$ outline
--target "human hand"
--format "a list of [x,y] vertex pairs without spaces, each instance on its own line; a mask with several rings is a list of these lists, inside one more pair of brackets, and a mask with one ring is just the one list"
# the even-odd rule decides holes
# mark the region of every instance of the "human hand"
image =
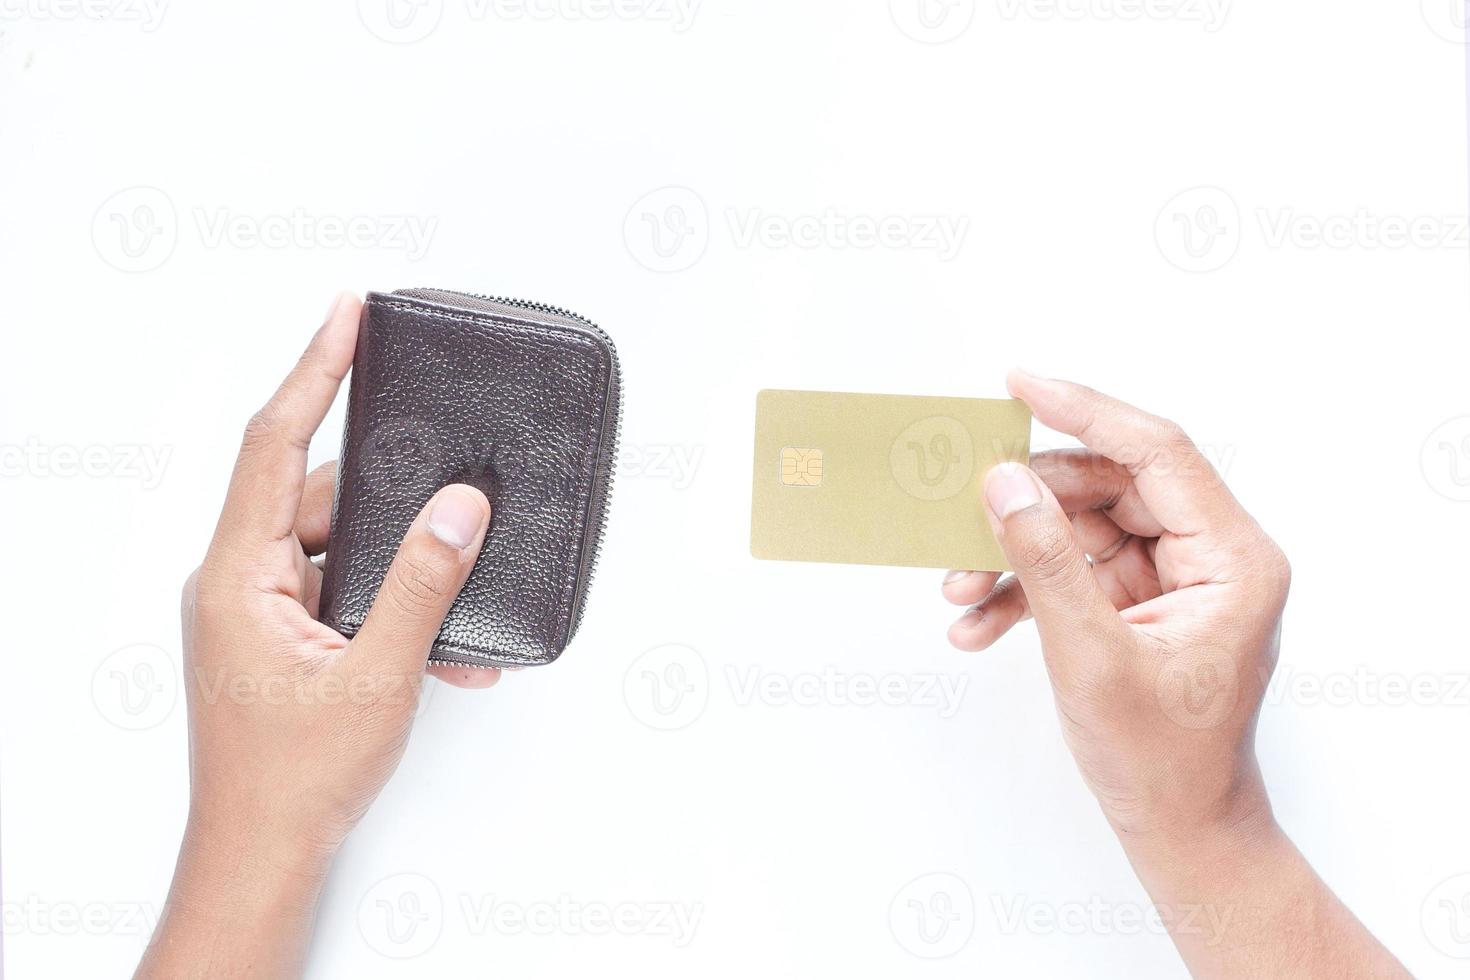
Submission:
[[1254,726],[1265,686],[1276,660],[1279,626],[1291,572],[1283,553],[1236,501],[1208,461],[1177,426],[1081,386],[1012,372],[1008,385],[1044,425],[1079,438],[1088,449],[1037,454],[1032,466],[997,466],[985,484],[986,513],[1016,575],[1001,582],[995,573],[951,573],[942,589],[949,601],[975,606],[950,628],[949,639],[960,650],[981,650],[1025,618],[1034,616],[1068,744],[1112,826],[1125,838],[1194,834],[1204,828],[1270,814],[1253,751]]
[[[326,550],[335,464],[306,473],[306,449],[351,365],[362,303],[343,293],[288,378],[246,430],[221,517],[203,563],[184,586],[182,612],[190,736],[191,801],[186,831],[164,919],[139,976],[220,976],[253,970],[269,976],[294,974],[305,944],[321,881],[337,848],[386,783],[403,753],[417,706],[430,645],[479,554],[490,517],[490,504],[479,490],[458,484],[441,489],[428,503],[407,533],[361,632],[350,641],[316,620],[322,573],[311,557]],[[500,671],[435,667],[430,672],[458,686],[490,686]]]
[[949,641],[961,650],[981,651],[1025,618],[1034,616],[1067,745],[1195,976],[1405,976],[1404,970],[1324,885],[1274,821],[1253,745],[1257,717],[1275,661],[1291,570],[1282,552],[1233,497],[1217,473],[1178,426],[1087,388],[1013,371],[1007,384],[1045,426],[1078,438],[1086,449],[1037,454],[1030,467],[1005,463],[988,473],[984,490],[988,519],[1015,573],[950,572],[942,593],[956,604],[973,605],[949,630]]

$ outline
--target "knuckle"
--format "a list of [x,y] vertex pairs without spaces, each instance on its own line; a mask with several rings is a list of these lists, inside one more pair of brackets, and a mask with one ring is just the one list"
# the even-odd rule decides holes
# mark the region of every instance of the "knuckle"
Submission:
[[1282,549],[1268,538],[1262,559],[1268,581],[1272,584],[1274,592],[1284,595],[1289,591],[1292,577],[1292,570],[1290,562]]
[[242,451],[247,453],[259,450],[275,441],[280,422],[279,414],[272,405],[268,404],[252,415],[245,427],[242,439]]
[[1145,424],[1144,431],[1147,444],[1140,450],[1141,470],[1154,472],[1160,475],[1166,475],[1184,471],[1190,467],[1197,455],[1197,450],[1191,438],[1179,424],[1167,418],[1155,418]]
[[200,567],[195,567],[186,578],[181,589],[181,602],[186,606],[192,604],[196,596],[197,592],[201,569]]
[[1179,423],[1166,417],[1158,417],[1154,424],[1154,433],[1157,443],[1168,446],[1184,446],[1191,445],[1190,437]]
[[404,555],[392,564],[390,594],[394,596],[396,601],[411,612],[438,605],[452,591],[449,576],[440,568],[422,558]]
[[1043,579],[1054,579],[1068,573],[1073,561],[1071,538],[1065,529],[1054,523],[1035,524],[1028,529],[1020,553],[1021,563]]
[[180,611],[181,619],[187,628],[194,621],[199,603],[199,584],[201,568],[197,567],[188,575],[182,586],[180,597]]

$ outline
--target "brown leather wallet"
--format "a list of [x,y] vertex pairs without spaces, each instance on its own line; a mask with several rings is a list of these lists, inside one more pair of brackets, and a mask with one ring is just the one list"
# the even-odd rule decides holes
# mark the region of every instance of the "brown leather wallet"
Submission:
[[556,660],[580,626],[606,520],[621,412],[620,364],[612,341],[599,327],[578,315],[540,304],[431,289],[414,289],[367,296],[355,353],[320,604],[321,621],[350,637],[360,628],[406,531],[429,498],[446,484],[465,483],[481,488],[492,504],[492,520],[480,556],[433,644],[429,662],[482,667],[540,665]]

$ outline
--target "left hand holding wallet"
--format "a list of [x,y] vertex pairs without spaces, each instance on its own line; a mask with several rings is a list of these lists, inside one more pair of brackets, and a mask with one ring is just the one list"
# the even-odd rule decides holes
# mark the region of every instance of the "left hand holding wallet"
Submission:
[[[305,451],[351,365],[362,304],[344,294],[280,389],[248,425],[217,527],[202,564],[184,586],[181,612],[190,735],[190,802],[188,819],[166,908],[137,975],[144,978],[237,975],[242,968],[262,976],[299,976],[315,907],[331,857],[393,773],[405,749],[431,644],[479,552],[492,513],[483,493],[471,486],[447,485],[421,502],[397,539],[384,545],[390,568],[363,624],[351,641],[316,620],[322,574],[310,558],[327,548],[328,498],[318,473],[308,480]],[[482,686],[499,678],[496,670],[474,671]]]

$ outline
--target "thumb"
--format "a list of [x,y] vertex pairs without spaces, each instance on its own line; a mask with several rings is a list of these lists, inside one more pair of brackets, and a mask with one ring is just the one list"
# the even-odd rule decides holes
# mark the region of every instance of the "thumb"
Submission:
[[1042,637],[1044,650],[1055,667],[1064,667],[1068,652],[1079,648],[1078,640],[1096,640],[1123,627],[1121,618],[1101,588],[1066,516],[1050,489],[1027,466],[1010,462],[997,465],[986,476],[984,494],[987,514],[993,530],[1023,590]]
[[441,489],[423,509],[406,534],[363,625],[350,644],[355,671],[413,677],[424,670],[432,644],[449,609],[472,570],[488,527],[491,509],[484,493],[468,485],[456,484]]

